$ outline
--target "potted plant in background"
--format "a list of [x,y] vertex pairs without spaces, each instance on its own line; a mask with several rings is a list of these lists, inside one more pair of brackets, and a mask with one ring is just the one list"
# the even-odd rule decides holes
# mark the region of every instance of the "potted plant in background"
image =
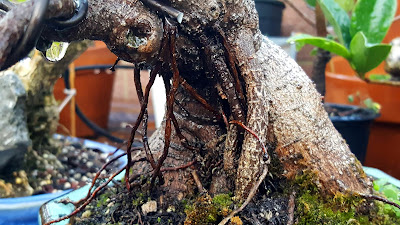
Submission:
[[[115,72],[111,71],[109,68],[113,65],[117,58],[106,46],[102,41],[95,41],[93,46],[89,47],[82,55],[73,62],[76,69],[78,69],[75,76],[76,102],[79,106],[83,114],[100,127],[104,129],[107,128],[108,119],[111,107],[111,103],[113,86],[115,76]],[[75,120],[71,118],[75,112],[70,112],[70,103],[60,112],[60,124],[69,130],[68,136],[73,129],[77,132],[72,132],[78,137],[85,137],[94,136],[95,132],[86,125],[82,120],[78,119]],[[54,87],[54,94],[57,101],[62,101],[65,97],[64,91],[65,87],[63,79],[59,78]],[[59,129],[58,132],[66,134],[65,129]],[[103,68],[99,69],[93,68],[101,65]]]
[[[395,14],[396,7],[396,0],[358,0],[354,7],[347,8],[351,13],[349,18],[349,13],[343,8],[343,1],[327,0],[317,0],[315,3],[319,4],[325,17],[333,29],[336,37],[317,37],[305,34],[296,35],[288,41],[296,42],[299,49],[306,44],[310,44],[340,56],[344,58],[355,72],[360,82],[365,78],[366,73],[379,65],[386,58],[390,51],[391,46],[386,44],[381,44],[391,24]],[[372,122],[377,116],[378,105],[368,100],[369,106],[375,107],[375,111],[369,110],[359,106],[332,105],[326,104],[327,108],[331,110],[331,119],[335,126],[346,140],[352,150],[361,162],[364,162],[368,143],[369,129]],[[327,88],[326,96],[331,94],[335,95],[335,91],[329,93]],[[360,90],[354,90],[347,95],[355,93]],[[347,102],[348,96],[345,97]],[[325,101],[329,101],[328,97]]]
[[[343,57],[334,57],[328,64],[326,68],[327,93],[326,100],[330,102],[341,103],[346,103],[348,95],[357,91],[364,97],[370,97],[381,104],[381,116],[372,124],[365,165],[378,168],[398,178],[400,177],[400,164],[397,162],[400,157],[400,147],[399,143],[400,131],[400,87],[397,82],[392,80],[382,81],[374,80],[376,74],[386,74],[385,69],[385,65],[383,62],[376,68],[367,73],[368,82],[364,82],[355,76],[350,64]],[[400,36],[400,12],[399,1],[397,1],[397,10],[395,19],[383,41],[385,43],[389,43],[395,38]],[[379,76],[380,78],[385,77],[391,77],[390,76]],[[390,7],[396,8],[394,5]]]
[[282,13],[285,7],[285,4],[280,1],[276,0],[255,0],[255,4],[257,11],[259,15],[259,26],[261,31],[264,35],[273,36],[280,36],[281,31]]

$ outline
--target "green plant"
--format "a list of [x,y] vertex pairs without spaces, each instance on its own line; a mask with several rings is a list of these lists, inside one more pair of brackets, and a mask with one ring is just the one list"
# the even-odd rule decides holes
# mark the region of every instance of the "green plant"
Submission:
[[[354,6],[354,1],[334,0],[315,0],[320,6],[327,20],[333,28],[336,35],[335,39],[314,36],[306,34],[300,34],[293,37],[288,40],[290,42],[296,42],[297,48],[300,49],[306,44],[310,44],[343,57],[349,62],[352,67],[361,78],[365,78],[365,73],[376,67],[386,58],[390,51],[391,46],[386,44],[381,44],[393,20],[397,6],[397,0],[358,0]],[[308,4],[315,4],[315,1],[307,0]],[[351,10],[351,17],[346,10]]]
[[381,109],[381,105],[378,103],[373,101],[371,98],[361,99],[360,93],[358,91],[355,95],[351,94],[352,95],[348,95],[348,102],[351,103],[359,102],[361,106],[372,110],[376,113],[379,113]]
[[[400,189],[392,184],[389,184],[387,179],[381,179],[373,181],[373,185],[374,189],[379,192],[383,194],[387,199],[398,204],[400,204]],[[391,205],[386,204],[384,207],[384,212],[388,214],[395,215],[395,216],[400,218],[400,209],[397,208]]]

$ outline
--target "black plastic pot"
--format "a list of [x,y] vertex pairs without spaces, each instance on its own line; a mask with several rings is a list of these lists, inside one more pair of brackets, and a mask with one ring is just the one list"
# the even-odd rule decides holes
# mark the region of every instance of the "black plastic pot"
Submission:
[[370,127],[374,119],[375,119],[381,115],[369,109],[361,108],[356,106],[344,105],[333,104],[325,103],[325,108],[329,108],[333,109],[338,112],[346,113],[344,112],[354,112],[350,114],[345,116],[340,116],[336,115],[334,116],[330,115],[330,119],[335,127],[346,141],[349,146],[350,150],[355,154],[358,160],[362,163],[364,163],[367,150],[370,131]]
[[282,12],[285,7],[284,3],[281,2],[276,0],[255,0],[255,4],[257,11],[259,15],[259,24],[261,32],[265,35],[272,36],[280,36],[281,31],[282,13]]

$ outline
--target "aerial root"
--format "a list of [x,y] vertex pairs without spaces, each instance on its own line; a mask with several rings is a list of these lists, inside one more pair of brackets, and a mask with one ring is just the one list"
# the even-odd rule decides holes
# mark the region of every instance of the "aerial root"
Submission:
[[235,89],[238,94],[239,99],[243,107],[244,105],[245,107],[245,96],[242,89],[240,82],[239,75],[239,73],[236,67],[237,64],[236,64],[235,60],[236,58],[231,50],[232,49],[233,49],[226,40],[226,38],[225,34],[222,29],[218,26],[214,26],[214,30],[215,28],[220,37],[222,43],[224,47],[225,56],[227,60],[229,65],[229,69],[231,74],[234,79],[235,87]]
[[[142,123],[143,130],[142,139],[146,156],[151,165],[153,169],[156,167],[155,161],[150,149],[149,146],[147,135],[148,116],[148,112],[146,108],[145,111],[143,118],[143,125]],[[134,70],[134,81],[138,98],[141,105],[143,104],[144,100],[144,96],[140,79],[140,69],[136,66]]]
[[[95,177],[92,182],[91,186],[86,197],[82,199],[75,203],[71,202],[68,202],[64,201],[64,203],[71,203],[75,205],[76,209],[71,213],[70,214],[55,220],[49,222],[44,224],[44,225],[48,225],[62,221],[70,218],[83,210],[87,205],[91,203],[98,193],[102,190],[119,174],[125,170],[125,166],[123,167],[108,178],[106,182],[103,183],[98,187],[91,193],[91,191],[93,188],[101,172],[102,171],[109,165],[126,154],[127,153],[124,153],[114,158],[107,163],[103,165],[103,167],[97,172]],[[140,158],[138,159],[131,162],[133,163],[147,161],[147,159],[145,158]],[[141,176],[141,174],[137,176]]]
[[150,90],[152,86],[154,83],[156,76],[160,69],[161,65],[159,62],[151,72],[149,81],[146,87],[144,97],[143,95],[143,100],[141,104],[141,109],[137,120],[131,131],[131,132],[127,147],[127,161],[125,177],[126,186],[128,191],[130,190],[129,176],[129,172],[131,165],[132,167],[131,158],[131,148],[134,140],[135,134],[139,126],[142,121],[146,111],[147,111],[147,107],[149,98]]
[[[171,138],[171,122],[173,115],[173,106],[175,99],[175,95],[179,86],[180,80],[179,70],[178,69],[176,59],[176,49],[175,42],[176,38],[177,30],[176,26],[172,25],[167,19],[165,19],[166,23],[165,29],[169,37],[169,47],[171,64],[171,68],[173,75],[173,81],[172,88],[168,88],[169,86],[169,82],[165,82],[166,89],[171,89],[166,93],[168,93],[166,106],[167,106],[166,118],[165,125],[164,148],[162,154],[159,159],[156,167],[154,170],[153,177],[151,181],[151,185],[153,185],[157,176],[161,176],[160,169],[168,154]],[[159,181],[162,182],[162,180]]]

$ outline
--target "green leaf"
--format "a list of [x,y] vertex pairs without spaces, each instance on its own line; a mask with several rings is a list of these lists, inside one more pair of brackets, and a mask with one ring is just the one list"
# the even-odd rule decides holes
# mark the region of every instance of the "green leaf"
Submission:
[[353,38],[351,42],[350,47],[351,58],[350,62],[354,70],[363,78],[364,78],[365,73],[371,70],[376,67],[386,58],[390,51],[392,45],[382,44],[369,44],[363,32],[358,32]]
[[384,187],[384,185],[388,183],[388,179],[386,178],[381,178],[383,179],[375,180],[373,182],[373,186],[376,191],[380,191],[380,189]]
[[356,5],[354,10],[352,14],[350,30],[351,35],[353,36],[361,31],[364,33],[367,38],[369,43],[381,43],[385,36],[394,18],[397,7],[397,0],[359,0]]
[[382,191],[386,198],[387,197],[389,199],[394,200],[398,200],[399,193],[399,189],[393,185],[386,185],[385,187],[384,185],[383,191]]
[[368,78],[370,79],[368,80],[375,81],[390,81],[392,78],[393,77],[389,74],[370,74]]
[[[348,101],[349,103],[353,103],[354,101],[354,96],[353,95],[349,95],[348,97]],[[375,184],[374,187],[375,189]],[[377,191],[378,191],[378,190],[377,189]]]
[[310,44],[336,54],[348,59],[350,58],[350,52],[344,46],[340,44],[335,41],[325,38],[312,36],[311,35],[303,34],[299,34],[289,39],[288,42],[296,42],[296,45],[302,47],[306,44]]
[[345,46],[348,47],[350,43],[351,39],[350,32],[350,19],[348,15],[345,10],[340,7],[335,1],[336,0],[318,0],[318,4],[319,3],[324,14],[329,23],[332,25],[335,32],[340,43]]
[[355,5],[355,1],[353,0],[335,0],[336,3],[338,3],[338,5],[346,11],[348,12],[352,10],[353,10],[353,9]]
[[305,1],[309,6],[314,7],[316,6],[316,0],[305,0]]

